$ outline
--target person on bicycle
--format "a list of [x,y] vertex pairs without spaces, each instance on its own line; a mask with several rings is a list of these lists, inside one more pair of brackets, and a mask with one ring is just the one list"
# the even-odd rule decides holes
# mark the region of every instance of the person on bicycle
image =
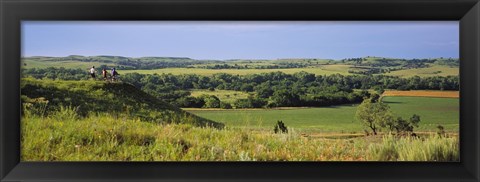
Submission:
[[112,68],[111,73],[112,77],[112,81],[115,81],[116,79],[116,75],[117,77],[118,73],[115,68]]
[[102,70],[102,75],[104,80],[107,80],[107,71],[104,67]]
[[96,77],[95,73],[96,75],[96,71],[94,66],[93,65],[92,68],[90,70],[90,74],[93,79],[97,78]]

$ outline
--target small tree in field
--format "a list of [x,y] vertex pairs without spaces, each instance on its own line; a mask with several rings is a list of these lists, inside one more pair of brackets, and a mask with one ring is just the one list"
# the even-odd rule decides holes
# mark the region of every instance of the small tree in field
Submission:
[[376,135],[379,128],[384,127],[389,123],[393,122],[393,116],[389,106],[386,104],[380,101],[376,102],[372,102],[372,99],[364,99],[364,100],[358,107],[356,113],[356,117],[361,123],[367,127],[372,130],[373,134]]

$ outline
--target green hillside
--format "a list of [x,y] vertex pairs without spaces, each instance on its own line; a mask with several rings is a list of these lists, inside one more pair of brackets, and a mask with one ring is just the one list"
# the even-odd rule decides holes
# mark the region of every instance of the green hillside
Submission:
[[223,124],[206,119],[193,115],[154,97],[134,87],[133,85],[125,83],[112,83],[100,81],[63,81],[41,80],[26,78],[21,81],[21,87],[22,101],[30,107],[29,110],[35,112],[41,112],[42,115],[48,115],[49,112],[57,111],[67,107],[74,107],[80,116],[85,116],[105,113],[109,113],[120,118],[123,116],[130,118],[138,118],[143,121],[162,123],[188,123],[197,126],[209,126],[218,128],[222,128]]
[[456,58],[403,59],[397,58],[373,57],[348,58],[340,60],[322,59],[278,59],[264,60],[260,59],[256,60],[239,59],[223,60],[200,60],[184,57],[141,57],[137,58],[118,56],[88,56],[73,55],[65,57],[44,57],[38,56],[22,58],[22,68],[27,70],[32,69],[43,69],[51,67],[59,68],[62,67],[69,69],[80,69],[86,72],[90,68],[94,66],[99,70],[104,68],[109,69],[115,67],[123,73],[160,74],[164,73],[181,74],[190,73],[202,75],[212,75],[216,73],[226,73],[243,75],[257,73],[261,73],[281,71],[290,74],[301,71],[322,75],[340,74],[345,75],[388,75],[406,78],[417,75],[422,77],[445,76],[454,76],[458,75],[459,65],[460,61]]

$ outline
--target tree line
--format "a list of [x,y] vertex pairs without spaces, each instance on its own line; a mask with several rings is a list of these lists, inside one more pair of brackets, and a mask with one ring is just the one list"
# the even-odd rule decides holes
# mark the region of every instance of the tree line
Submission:
[[[317,75],[303,71],[292,74],[288,74],[281,72],[275,72],[245,75],[238,75],[219,73],[209,76],[190,74],[177,75],[169,74],[145,74],[133,73],[123,74],[121,80],[132,84],[136,87],[148,93],[180,107],[243,108],[278,107],[319,106],[325,106],[355,103],[361,103],[364,97],[369,97],[370,93],[365,90],[374,89],[380,93],[385,89],[408,90],[459,90],[459,76],[453,76],[442,77],[438,76],[422,78],[417,76],[408,78],[380,75],[342,75],[338,74],[328,75]],[[39,69],[23,69],[23,75],[39,79],[84,80],[88,79],[85,70],[79,69],[51,68]],[[190,89],[227,90],[240,91],[250,93],[250,97],[238,99],[233,103],[226,103],[214,96],[206,95],[195,97],[191,96]]]

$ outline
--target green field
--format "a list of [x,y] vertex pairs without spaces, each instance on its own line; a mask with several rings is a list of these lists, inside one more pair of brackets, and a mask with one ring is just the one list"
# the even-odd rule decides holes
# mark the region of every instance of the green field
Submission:
[[459,127],[459,98],[438,98],[416,97],[384,97],[383,101],[387,103],[392,109],[397,116],[401,116],[405,118],[409,117],[414,114],[420,115],[422,120],[419,129],[422,130],[435,130],[435,127],[439,124],[443,125],[447,129],[458,131]]
[[[356,106],[338,106],[334,107],[310,108],[267,109],[233,110],[212,110],[184,109],[192,113],[205,118],[225,123],[227,127],[249,127],[261,129],[272,129],[276,120],[283,120],[289,127],[300,130],[303,132],[329,132],[362,133],[363,129],[362,125],[354,119]],[[444,126],[447,131],[458,131],[459,123],[459,99],[443,98],[411,97],[383,97],[384,102],[388,103],[396,116],[400,116],[407,118],[414,114],[420,115],[421,119],[420,126],[417,130],[422,131],[436,131],[436,127],[439,123]]]
[[248,98],[249,94],[249,93],[244,92],[240,91],[228,90],[217,90],[213,91],[205,90],[201,90],[197,89],[199,90],[190,90],[191,94],[191,96],[198,97],[202,95],[213,95],[220,99],[222,102],[226,102],[232,104],[238,99],[244,99]]
[[[319,108],[294,108],[235,110],[222,110],[188,109],[188,111],[210,119],[200,118],[154,97],[129,84],[120,82],[86,81],[38,80],[30,78],[22,79],[21,161],[455,161],[459,161],[458,128],[458,99],[415,97],[383,97],[384,101],[389,103],[394,111],[408,117],[412,113],[419,114],[422,118],[420,131],[434,130],[436,124],[440,123],[446,127],[448,134],[440,136],[434,133],[429,134],[418,132],[419,137],[400,137],[384,133],[374,136],[365,136],[360,122],[354,120],[355,105]],[[288,133],[273,133],[273,126],[276,120],[283,120],[289,128]],[[226,125],[212,121],[224,122]]]
[[402,77],[407,77],[418,76],[422,77],[441,76],[454,76],[459,75],[459,68],[457,67],[452,67],[441,65],[432,65],[431,67],[423,68],[411,69],[407,69],[403,70],[393,71],[389,73],[385,73],[385,75],[397,76]]
[[[275,72],[279,71],[288,74],[292,74],[298,72],[303,71],[311,73],[318,75],[330,75],[334,74],[353,75],[347,71],[351,68],[351,65],[334,64],[336,65],[324,65],[316,67],[299,68],[277,69],[214,69],[192,68],[170,68],[147,70],[120,70],[121,73],[126,73],[155,74],[168,74],[170,73],[175,75],[188,74],[196,74],[205,76],[209,76],[218,73],[224,73],[238,75],[243,75],[263,73]],[[439,65],[434,65],[427,68],[409,69],[403,70],[393,71],[389,73],[385,73],[385,75],[397,76],[402,77],[411,77],[417,75],[421,77],[442,76],[455,76],[459,75],[459,69],[454,67],[445,66]]]

